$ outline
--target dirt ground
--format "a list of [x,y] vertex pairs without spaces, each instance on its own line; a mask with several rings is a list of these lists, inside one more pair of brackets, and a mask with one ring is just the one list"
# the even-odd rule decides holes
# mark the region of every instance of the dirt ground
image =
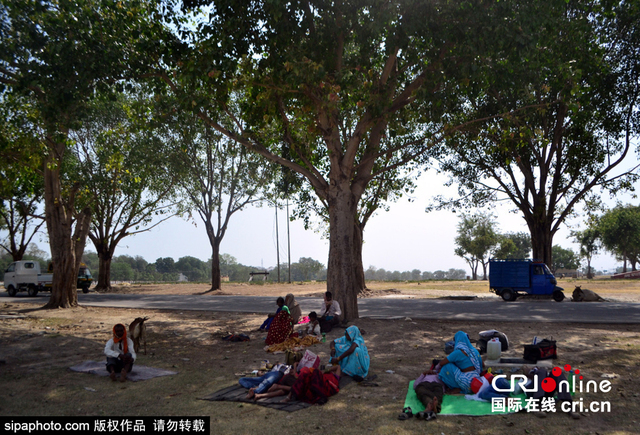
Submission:
[[[366,387],[352,383],[322,407],[316,406],[290,414],[254,405],[204,401],[199,398],[236,383],[239,376],[257,369],[263,359],[282,362],[284,356],[268,354],[263,350],[263,334],[253,332],[263,321],[265,315],[181,311],[129,310],[83,307],[67,310],[40,310],[27,303],[7,303],[0,300],[0,416],[33,415],[142,416],[200,415],[211,416],[212,433],[357,434],[368,432],[375,434],[627,434],[638,433],[637,425],[640,418],[640,383],[636,377],[640,368],[640,325],[537,324],[529,323],[359,319],[354,323],[362,329],[371,357],[370,373],[377,375],[378,387]],[[586,409],[592,401],[609,401],[611,413],[584,412],[578,421],[560,413],[549,413],[545,419],[526,412],[504,416],[473,417],[459,416],[441,416],[435,421],[398,421],[409,381],[416,378],[432,358],[444,356],[444,344],[457,330],[464,330],[473,338],[482,330],[492,328],[508,333],[511,348],[504,356],[520,357],[523,345],[530,342],[533,336],[554,338],[558,344],[558,366],[569,364],[588,380],[603,381],[602,375],[613,376],[611,392],[605,393],[577,393],[576,400],[582,401]],[[178,375],[133,383],[112,382],[107,378],[69,372],[68,367],[86,360],[102,361],[104,344],[110,337],[113,323],[130,323],[137,316],[148,316],[148,352],[138,356],[137,364],[176,370]],[[301,296],[319,296],[324,289],[321,283],[306,284],[225,285],[221,292],[206,293],[206,285],[193,285],[121,286],[117,291],[160,294],[247,294],[277,296],[292,293]],[[493,297],[485,283],[442,282],[438,283],[370,283],[370,297],[441,297],[451,295],[473,295]],[[640,282],[596,280],[583,285],[610,300],[640,302]],[[225,343],[220,338],[228,332],[248,332],[252,341],[244,343]],[[328,343],[314,346],[310,349],[327,362],[329,347]],[[562,279],[559,285],[570,291],[577,282]],[[344,331],[339,328],[328,334],[328,339],[338,338]]]

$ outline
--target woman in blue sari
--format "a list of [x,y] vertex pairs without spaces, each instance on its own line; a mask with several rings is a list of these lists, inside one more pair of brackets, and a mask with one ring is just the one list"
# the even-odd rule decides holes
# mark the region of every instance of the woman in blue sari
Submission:
[[483,362],[478,351],[472,346],[466,333],[462,331],[458,331],[454,337],[455,344],[454,351],[445,358],[439,362],[435,369],[441,381],[445,383],[451,389],[459,388],[463,394],[471,394],[471,382],[474,378],[479,377],[483,366]]
[[351,326],[345,330],[345,335],[335,340],[330,343],[331,354],[332,358],[330,360],[331,363],[339,363],[342,373],[354,377],[358,376],[364,378],[367,376],[370,363],[368,351],[361,334],[359,330],[356,326]]

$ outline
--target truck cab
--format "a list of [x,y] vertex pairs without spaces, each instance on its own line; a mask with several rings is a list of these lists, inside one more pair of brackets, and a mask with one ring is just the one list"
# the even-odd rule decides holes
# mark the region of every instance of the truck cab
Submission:
[[563,289],[557,286],[557,281],[545,263],[529,260],[490,260],[489,283],[490,289],[500,296],[506,301],[515,301],[519,295],[527,294],[534,295],[550,295],[555,301],[560,302],[564,299]]

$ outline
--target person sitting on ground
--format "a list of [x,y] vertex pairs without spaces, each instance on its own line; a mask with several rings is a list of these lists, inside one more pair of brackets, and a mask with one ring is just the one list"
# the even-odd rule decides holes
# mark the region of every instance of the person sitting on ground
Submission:
[[324,372],[320,370],[306,367],[304,367],[300,372],[296,381],[291,388],[288,395],[282,402],[287,402],[293,400],[298,400],[312,404],[323,404],[327,402],[329,397],[339,393],[339,382],[341,374],[341,369],[339,365],[334,365]]
[[320,311],[320,318],[319,320],[322,332],[330,332],[334,326],[340,325],[340,319],[341,311],[339,303],[332,298],[332,292],[327,291],[324,296],[324,302],[322,307]]
[[293,324],[297,324],[302,316],[302,312],[300,307],[298,303],[295,299],[293,294],[287,294],[285,298],[285,304],[289,309],[291,316]]
[[269,314],[267,318],[260,327],[258,331],[265,332],[269,329],[269,328],[272,322],[276,315],[280,312],[282,308],[285,304],[285,302],[284,298],[280,297],[279,296],[276,302],[276,303],[278,307],[274,315],[274,313]]
[[308,318],[309,316],[309,321],[304,330],[303,331],[303,335],[311,335],[316,337],[320,339],[322,334],[321,333],[320,324],[318,320],[317,313],[314,311],[309,313]]
[[454,337],[454,351],[436,365],[435,370],[438,374],[440,380],[448,387],[457,392],[458,388],[463,394],[471,394],[471,383],[473,379],[479,377],[483,367],[483,362],[479,353],[471,344],[467,334],[462,331],[458,331]]
[[281,343],[291,336],[292,332],[293,332],[292,319],[289,309],[287,305],[283,305],[281,310],[274,318],[269,328],[267,336],[264,343],[269,346]]
[[330,363],[335,364],[339,364],[343,373],[357,380],[362,380],[367,376],[370,363],[370,359],[368,351],[359,329],[355,325],[347,328],[343,337],[333,340],[330,344],[331,356]]
[[286,373],[290,370],[290,366],[281,364],[277,364],[268,372],[261,376],[255,377],[243,377],[239,379],[239,384],[245,388],[250,389],[246,397],[247,399],[251,399],[257,394],[261,394],[265,392],[273,385],[281,380]]
[[112,381],[116,381],[116,373],[120,373],[120,382],[126,381],[128,373],[130,373],[136,358],[133,341],[127,337],[126,329],[123,324],[116,324],[113,328],[113,336],[106,344],[104,351],[107,358],[106,368]]

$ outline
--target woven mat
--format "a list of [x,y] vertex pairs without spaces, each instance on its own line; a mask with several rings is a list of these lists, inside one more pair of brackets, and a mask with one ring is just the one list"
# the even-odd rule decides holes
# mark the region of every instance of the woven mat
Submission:
[[[264,399],[257,401],[245,398],[249,390],[237,384],[223,389],[201,398],[200,400],[237,402],[248,403],[258,405],[289,412],[297,411],[312,406],[312,405],[305,402],[298,401],[282,402],[287,396],[281,396]],[[339,386],[341,390],[354,381],[350,376],[342,375]]]
[[[132,372],[128,374],[127,379],[136,382],[151,379],[157,377],[179,374],[177,372],[134,364]],[[85,361],[80,364],[70,367],[69,370],[82,373],[92,374],[105,377],[110,376],[106,369],[106,362]]]

